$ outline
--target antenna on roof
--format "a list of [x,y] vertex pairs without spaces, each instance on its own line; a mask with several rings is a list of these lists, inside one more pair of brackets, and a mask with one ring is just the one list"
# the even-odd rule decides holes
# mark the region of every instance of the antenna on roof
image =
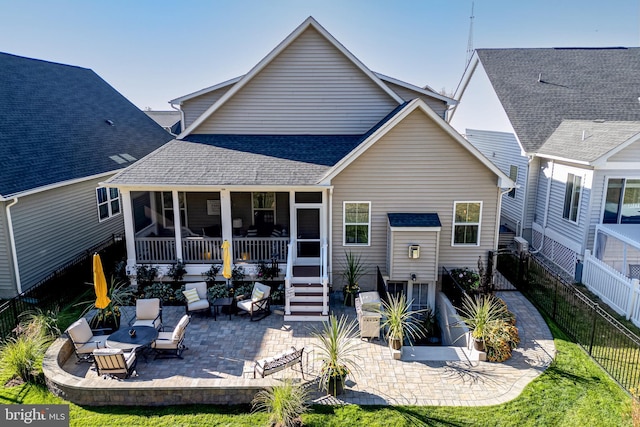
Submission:
[[473,24],[475,16],[474,15],[474,3],[472,0],[472,6],[471,10],[470,23],[468,41],[467,49],[466,54],[467,54],[466,58],[466,62],[465,66],[468,65],[472,57],[474,49],[473,44]]

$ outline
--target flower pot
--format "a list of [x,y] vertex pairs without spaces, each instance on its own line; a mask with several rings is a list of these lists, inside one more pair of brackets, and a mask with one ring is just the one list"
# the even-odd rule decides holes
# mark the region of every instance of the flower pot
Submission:
[[328,393],[334,396],[340,395],[344,393],[344,388],[345,376],[330,376],[328,382],[327,387]]
[[482,339],[474,338],[474,349],[480,352],[484,352],[485,351],[485,347],[484,342]]
[[402,341],[398,338],[389,338],[389,346],[394,350],[400,350],[402,347]]
[[355,294],[351,293],[344,293],[344,305],[347,306],[351,307],[355,305]]
[[104,316],[99,313],[95,315],[92,319],[89,326],[93,329],[102,329],[104,334],[109,334],[114,332],[118,330],[120,326],[120,314],[115,316],[111,315]]

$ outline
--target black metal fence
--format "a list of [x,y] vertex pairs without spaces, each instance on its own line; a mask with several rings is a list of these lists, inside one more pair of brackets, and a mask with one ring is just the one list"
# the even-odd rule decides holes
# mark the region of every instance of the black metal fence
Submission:
[[92,255],[97,252],[101,255],[103,265],[108,278],[108,269],[116,263],[124,252],[124,237],[120,235],[116,235],[82,253],[21,294],[5,302],[0,305],[0,339],[4,339],[10,335],[13,330],[19,323],[21,314],[38,309],[45,311],[49,310],[62,309],[67,305],[74,302],[89,289],[86,283],[92,283]]
[[442,271],[442,290],[454,307],[460,307],[462,303],[465,294],[469,294],[457,281],[452,275],[450,270],[443,266]]
[[542,311],[548,316],[572,339],[577,343],[607,372],[625,389],[637,388],[640,384],[640,338],[604,310],[595,302],[573,285],[545,267],[543,263],[533,256],[526,254],[519,256],[512,254],[500,254],[498,257],[497,270]]

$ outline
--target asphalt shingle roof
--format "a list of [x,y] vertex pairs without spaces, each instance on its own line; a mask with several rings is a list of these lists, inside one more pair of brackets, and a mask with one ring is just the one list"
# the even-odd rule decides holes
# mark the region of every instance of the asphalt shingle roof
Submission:
[[437,213],[389,213],[387,214],[390,226],[395,227],[442,227]]
[[524,48],[520,49],[478,49],[477,54],[525,150],[532,153],[536,152],[564,119],[622,121],[640,121],[640,48],[548,48],[536,49]]
[[640,132],[640,121],[617,122],[611,121],[600,122],[580,120],[564,120],[539,150],[540,154],[587,162],[591,162],[596,160]]
[[127,166],[130,162],[119,164],[109,157],[125,153],[139,159],[170,140],[171,136],[90,69],[22,57],[0,52],[0,158],[0,195],[7,196],[39,187],[117,170]]

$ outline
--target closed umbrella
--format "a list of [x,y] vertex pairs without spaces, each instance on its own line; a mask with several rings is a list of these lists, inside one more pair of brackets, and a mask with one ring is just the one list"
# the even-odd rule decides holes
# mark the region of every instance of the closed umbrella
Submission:
[[221,246],[223,250],[223,269],[222,274],[226,279],[230,279],[232,276],[231,255],[230,248],[230,244],[226,239]]
[[93,266],[94,286],[96,295],[96,299],[95,306],[99,309],[103,309],[107,307],[111,301],[107,294],[107,285],[106,280],[103,269],[100,256],[96,253],[93,257]]

